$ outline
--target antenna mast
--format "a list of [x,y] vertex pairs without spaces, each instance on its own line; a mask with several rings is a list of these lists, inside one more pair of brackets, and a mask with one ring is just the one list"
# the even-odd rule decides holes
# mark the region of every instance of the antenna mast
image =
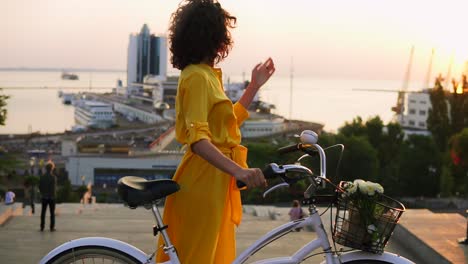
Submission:
[[404,117],[403,113],[404,113],[405,100],[405,96],[408,88],[409,81],[411,73],[412,64],[414,51],[414,46],[412,46],[410,54],[410,58],[407,67],[404,80],[402,87],[398,93],[397,103],[395,107],[392,107],[392,111],[394,111],[399,118],[398,122],[399,121],[401,125],[404,125]]
[[292,116],[292,108],[293,88],[293,57],[291,57],[291,61],[290,76],[290,96],[289,113],[289,121],[291,124]]

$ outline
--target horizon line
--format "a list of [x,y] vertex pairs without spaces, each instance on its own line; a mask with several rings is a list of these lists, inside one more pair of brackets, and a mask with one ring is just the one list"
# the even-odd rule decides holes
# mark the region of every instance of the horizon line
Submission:
[[96,72],[126,72],[126,70],[124,69],[120,69],[98,68],[85,68],[63,67],[26,67],[20,66],[22,67],[0,67],[0,71],[64,71],[69,72],[67,71],[82,72],[91,72],[89,71]]

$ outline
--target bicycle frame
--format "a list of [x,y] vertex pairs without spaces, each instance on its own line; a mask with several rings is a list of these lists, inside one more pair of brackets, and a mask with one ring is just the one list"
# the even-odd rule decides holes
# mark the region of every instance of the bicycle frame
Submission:
[[[274,240],[296,228],[301,228],[307,226],[312,226],[317,234],[317,238],[311,241],[298,250],[291,256],[273,258],[260,260],[252,264],[294,264],[299,263],[312,252],[320,248],[324,251],[325,259],[321,264],[338,264],[356,260],[374,260],[397,264],[415,264],[404,257],[392,253],[386,252],[380,255],[361,251],[355,251],[337,255],[332,249],[328,239],[328,235],[324,227],[320,216],[314,205],[310,205],[310,215],[305,218],[289,222],[274,229],[269,232],[256,241],[236,258],[232,263],[235,264],[243,264],[253,255]],[[159,264],[179,264],[180,262],[174,247],[172,245],[166,231],[164,230],[160,232],[167,244],[163,249],[170,259],[169,261]],[[152,209],[155,215],[158,227],[164,226],[155,204]]]
[[319,237],[311,241],[296,252],[292,256],[286,257],[267,259],[254,263],[269,263],[273,264],[277,263],[290,264],[298,263],[304,259],[309,254],[313,251],[321,247],[325,253],[326,261],[328,263],[333,263],[333,256],[327,234],[322,223],[321,217],[315,207],[310,207],[310,215],[306,218],[301,219],[286,223],[272,230],[255,242],[243,252],[236,259],[232,264],[238,264],[245,263],[252,255],[275,239],[296,228],[299,228],[307,226],[312,226]]

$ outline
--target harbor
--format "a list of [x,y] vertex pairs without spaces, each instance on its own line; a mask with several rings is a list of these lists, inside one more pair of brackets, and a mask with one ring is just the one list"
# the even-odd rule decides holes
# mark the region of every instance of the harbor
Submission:
[[[211,208],[228,211],[217,195],[214,206],[203,206],[206,200],[194,201],[206,194],[220,194],[207,187],[216,181],[193,174],[208,175],[205,164],[226,171],[215,162],[227,157],[244,167],[277,169],[279,177],[266,177],[268,188],[259,185],[264,181],[258,171],[237,200],[237,193],[230,189],[231,209],[243,207],[242,223],[237,229],[237,256],[269,230],[280,236],[250,258],[249,262],[290,255],[315,238],[324,237],[317,218],[315,227],[294,225],[313,222],[295,218],[289,208],[317,203],[317,207],[298,213],[299,218],[319,212],[333,252],[339,255],[358,249],[379,254],[387,242],[385,250],[397,254],[391,257],[385,253],[376,263],[388,263],[405,258],[415,263],[456,264],[468,263],[468,80],[467,41],[459,36],[468,5],[459,0],[440,3],[420,3],[399,2],[385,3],[358,3],[342,1],[338,6],[325,2],[315,3],[304,0],[286,4],[278,1],[184,1],[143,1],[136,3],[124,1],[82,1],[78,4],[51,0],[37,1],[27,0],[19,4],[14,1],[5,4],[4,29],[6,41],[0,44],[0,179],[0,263],[35,263],[60,244],[83,237],[107,237],[129,243],[149,254],[155,253],[157,236],[152,212],[143,208],[129,209],[118,183],[125,176],[139,177],[136,181],[161,180],[177,190],[177,185],[169,181],[179,171],[180,197],[189,192],[191,203],[174,203],[188,208],[191,230],[203,230],[195,222],[217,226],[218,220]],[[199,138],[211,140],[221,153],[215,152],[215,161],[193,144]],[[187,7],[205,8],[215,4],[214,11],[222,15],[224,23],[204,11],[190,20],[175,18],[191,18],[195,11],[182,12]],[[299,263],[323,263],[327,245],[323,249],[293,261]],[[45,202],[50,205],[51,223],[40,215]],[[191,68],[200,70],[203,82],[197,83]],[[287,234],[275,227],[293,221]],[[319,201],[325,193],[335,200],[322,205]],[[229,118],[218,118],[215,109],[229,113]],[[151,194],[159,193],[159,186],[151,182]],[[238,168],[226,174],[243,176]],[[202,170],[182,171],[199,164]],[[45,193],[44,178],[52,191]],[[265,197],[264,192],[269,188],[275,191]],[[183,184],[185,179],[197,181],[190,184]],[[202,221],[192,221],[193,217],[203,217]],[[187,154],[196,154],[193,162]],[[334,262],[328,253],[326,262]],[[178,35],[188,29],[196,31]],[[346,257],[338,262],[350,263]]]

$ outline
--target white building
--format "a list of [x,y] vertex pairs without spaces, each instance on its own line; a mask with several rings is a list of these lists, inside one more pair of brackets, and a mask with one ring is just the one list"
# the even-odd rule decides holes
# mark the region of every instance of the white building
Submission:
[[147,91],[150,90],[152,91],[152,99],[155,106],[161,103],[166,103],[173,109],[175,106],[175,98],[177,93],[177,89],[179,76],[170,76],[162,78],[161,76],[147,75],[144,79],[143,86],[143,90]]
[[65,166],[72,185],[78,185],[91,183],[96,186],[115,186],[120,178],[124,176],[136,176],[143,177],[147,179],[170,178],[175,171],[182,157],[182,153],[175,152],[171,153],[163,153],[153,154],[149,156],[141,157],[137,157],[118,155],[89,155],[69,156]]
[[184,152],[174,151],[168,151],[160,150],[155,152],[148,150],[147,152],[138,154],[126,154],[104,153],[83,153],[78,150],[77,142],[81,138],[70,137],[62,139],[62,156],[66,158],[65,167],[68,173],[68,177],[73,185],[90,184],[101,186],[104,184],[110,187],[116,185],[119,178],[126,176],[140,176],[148,179],[167,178],[172,176],[181,160]]
[[406,94],[406,102],[404,111],[402,115],[397,118],[400,124],[404,129],[415,130],[427,130],[427,120],[431,106],[432,108],[429,93],[425,92],[411,92]]
[[240,129],[241,129],[242,137],[245,138],[252,138],[266,136],[284,132],[286,128],[286,124],[283,118],[276,118],[270,119],[264,118],[266,119],[247,119],[243,124]]
[[144,78],[148,74],[165,77],[167,74],[167,38],[163,36],[156,36],[150,33],[148,26],[144,24],[139,34],[131,34],[129,38],[127,64],[127,88],[132,89],[134,83],[142,83]]
[[[227,84],[224,84],[224,87],[226,94],[231,101],[235,103],[236,102],[239,100],[244,92],[246,84],[247,83],[242,82],[230,83],[229,80]],[[253,102],[258,101],[259,101],[259,93],[257,93],[253,99]]]
[[114,110],[119,113],[126,117],[130,120],[133,120],[138,119],[138,120],[148,124],[154,124],[164,120],[163,117],[162,117],[154,112],[142,109],[123,103],[114,102],[113,104],[114,106]]

